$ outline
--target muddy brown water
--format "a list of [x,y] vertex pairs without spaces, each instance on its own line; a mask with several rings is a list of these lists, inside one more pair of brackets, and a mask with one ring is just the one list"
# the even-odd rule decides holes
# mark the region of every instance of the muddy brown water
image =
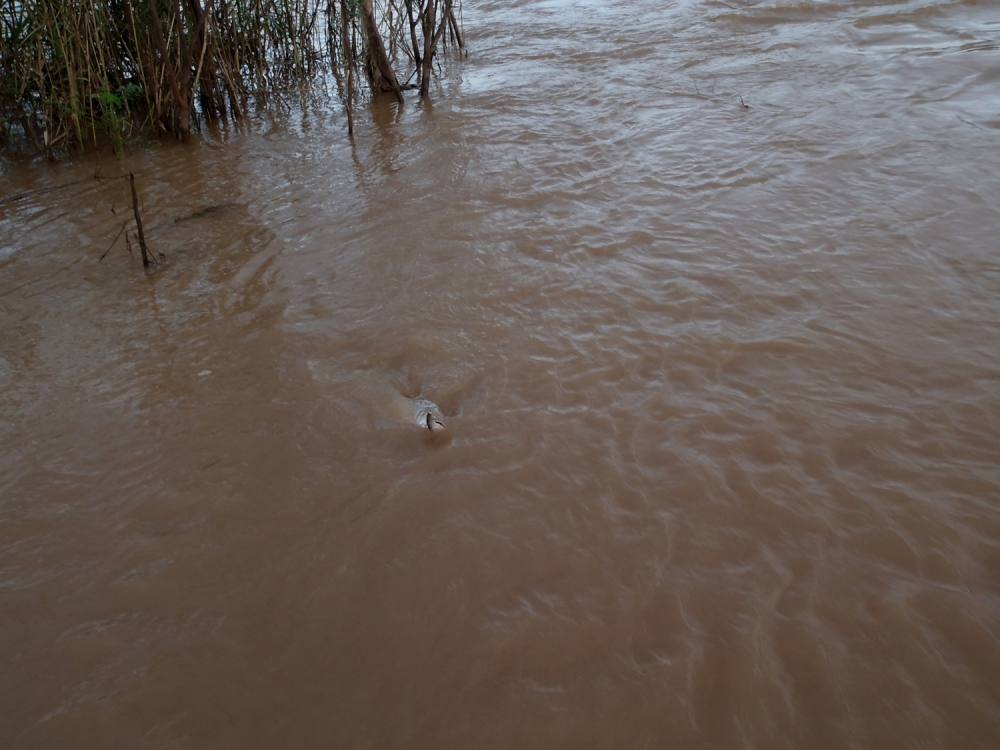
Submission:
[[[4,167],[0,247],[0,746],[12,748],[994,748],[1000,746],[1000,21],[996,4],[966,2],[634,3],[467,2],[470,59],[446,65],[431,108],[386,102],[362,112],[353,153],[335,107],[309,103],[184,147],[161,145],[132,153],[153,245],[169,262],[148,277],[120,244],[99,264],[127,208],[123,185],[86,178],[116,169],[108,157]],[[432,442],[406,419],[406,396],[433,398],[449,418],[449,440]]]

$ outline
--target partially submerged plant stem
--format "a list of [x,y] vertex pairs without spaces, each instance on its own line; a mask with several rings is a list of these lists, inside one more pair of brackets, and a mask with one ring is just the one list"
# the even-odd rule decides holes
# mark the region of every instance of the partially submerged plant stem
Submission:
[[148,267],[157,261],[151,257],[146,244],[138,198],[135,183],[134,174],[130,171],[128,175],[131,193],[133,212],[136,224],[138,240],[144,269]]
[[143,131],[185,139],[200,122],[243,118],[252,108],[266,106],[280,92],[312,81],[320,72],[333,70],[344,98],[349,130],[352,134],[356,82],[363,65],[368,90],[374,95],[387,91],[402,101],[400,82],[418,72],[421,95],[427,97],[435,52],[449,40],[464,50],[464,37],[451,0],[260,0],[0,0],[0,144],[25,140],[50,156],[67,149],[109,142],[119,148],[124,138]]

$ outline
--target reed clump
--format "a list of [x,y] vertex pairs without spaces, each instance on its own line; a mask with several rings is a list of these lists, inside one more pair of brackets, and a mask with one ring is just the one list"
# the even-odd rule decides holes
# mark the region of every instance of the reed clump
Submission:
[[332,72],[345,105],[349,127],[353,133],[352,107],[358,96],[388,92],[400,97],[403,88],[418,86],[427,97],[435,52],[448,43],[463,47],[458,4],[447,0],[0,0],[0,141],[7,145],[21,140],[52,153],[109,141],[118,144],[134,135],[149,132],[185,139],[203,122],[243,118],[284,92]]

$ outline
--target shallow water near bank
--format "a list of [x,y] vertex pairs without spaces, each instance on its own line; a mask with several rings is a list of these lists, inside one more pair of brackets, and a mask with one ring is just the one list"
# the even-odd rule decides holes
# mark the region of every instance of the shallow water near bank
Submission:
[[[986,748],[1000,745],[1000,50],[1000,21],[991,6],[969,2],[629,3],[483,2],[465,6],[469,60],[447,62],[431,107],[381,101],[360,115],[354,151],[337,108],[311,102],[185,146],[164,144],[131,153],[153,245],[168,261],[150,275],[119,244],[98,264],[131,207],[121,183],[91,177],[115,173],[115,160],[91,155],[58,165],[5,166],[0,204],[0,739],[2,747],[699,748]],[[448,442],[430,442],[399,404],[431,398],[448,418]]]

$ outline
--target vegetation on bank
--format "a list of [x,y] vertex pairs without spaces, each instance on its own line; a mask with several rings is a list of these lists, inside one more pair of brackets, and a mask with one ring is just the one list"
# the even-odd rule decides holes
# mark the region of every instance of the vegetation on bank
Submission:
[[57,151],[79,148],[109,140],[117,144],[138,133],[151,132],[185,139],[201,121],[238,120],[283,92],[330,72],[345,104],[349,131],[353,134],[353,107],[358,95],[388,93],[401,98],[402,88],[418,88],[426,98],[436,52],[448,44],[462,49],[460,1],[449,0],[0,0],[0,145],[26,142],[50,155]]

